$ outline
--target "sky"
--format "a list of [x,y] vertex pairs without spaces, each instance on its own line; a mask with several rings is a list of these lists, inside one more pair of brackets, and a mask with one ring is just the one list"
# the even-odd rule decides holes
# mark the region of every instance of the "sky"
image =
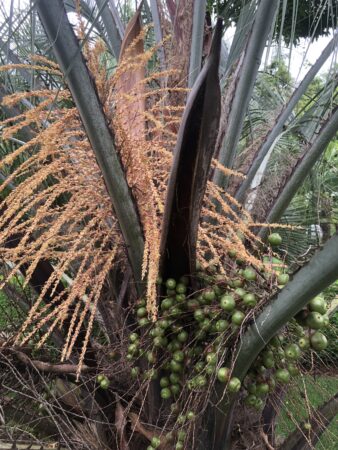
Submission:
[[[331,36],[321,37],[316,41],[309,43],[309,40],[301,39],[300,43],[297,47],[293,47],[291,53],[291,59],[290,70],[291,74],[294,79],[296,84],[303,78],[310,66],[316,61],[327,44],[332,37],[332,33]],[[320,73],[328,72],[332,63],[338,61],[337,52],[338,54],[338,48],[335,53],[328,60],[321,70]],[[230,47],[232,38],[234,34],[234,29],[230,28],[226,33],[224,39],[229,49]],[[0,0],[0,6],[5,7],[8,14],[12,0]],[[29,3],[30,0],[14,0],[14,7],[21,5],[21,7],[25,4]],[[290,48],[284,47],[282,51],[287,61],[289,60]],[[2,15],[0,9],[0,27],[1,29]],[[273,48],[270,54],[273,55]],[[263,62],[265,58],[263,54]],[[305,60],[303,59],[305,54]]]

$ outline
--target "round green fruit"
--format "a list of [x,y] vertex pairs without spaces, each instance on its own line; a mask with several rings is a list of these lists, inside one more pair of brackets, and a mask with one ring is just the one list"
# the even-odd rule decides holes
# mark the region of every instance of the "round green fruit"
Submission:
[[310,310],[314,312],[317,312],[321,314],[325,314],[327,311],[327,305],[326,301],[322,297],[318,296],[316,297],[315,297],[310,301],[308,305]]
[[195,380],[196,380],[196,386],[200,388],[202,388],[202,387],[206,386],[207,382],[207,381],[206,377],[202,375],[198,375]]
[[167,329],[170,325],[171,322],[169,320],[165,319],[160,319],[162,320],[159,320],[157,325],[163,330]]
[[137,307],[146,306],[146,301],[143,297],[141,300],[140,298],[137,302]]
[[182,365],[174,360],[171,360],[170,363],[170,369],[174,372],[178,373],[182,372],[183,368]]
[[257,389],[257,385],[254,383],[249,385],[248,384],[247,391],[251,394],[256,394]]
[[176,396],[180,393],[181,389],[181,388],[179,384],[174,384],[170,386],[170,389],[173,395]]
[[204,311],[202,309],[198,309],[194,311],[194,319],[199,322],[203,321],[205,318]]
[[299,370],[297,366],[295,364],[291,363],[290,362],[287,366],[287,370],[288,370],[291,376],[295,376],[299,374]]
[[180,306],[174,306],[170,308],[169,313],[170,311],[170,316],[174,317],[176,318],[181,316],[182,312],[182,310],[178,307]]
[[176,373],[171,373],[169,376],[170,382],[173,384],[178,384],[180,381],[180,376]]
[[160,396],[161,394],[161,398],[165,399],[169,399],[170,398],[172,394],[171,395],[171,390],[168,388],[162,388],[161,391]]
[[216,284],[216,285],[213,286],[213,291],[215,292],[216,296],[220,296],[222,294],[222,290],[221,287]]
[[227,367],[222,367],[218,370],[217,375],[217,377],[219,381],[224,383],[228,381],[230,371],[229,370]]
[[139,335],[136,333],[131,333],[129,337],[129,340],[133,343],[137,342],[139,339]]
[[187,308],[189,311],[193,311],[199,308],[200,307],[200,303],[195,299],[189,299],[187,302]]
[[249,406],[254,407],[256,403],[257,399],[256,395],[250,394],[245,398],[245,404],[247,404]]
[[282,383],[287,384],[290,380],[290,374],[288,370],[286,369],[278,369],[275,374],[275,377],[277,381]]
[[305,332],[303,327],[297,324],[295,327],[294,331],[297,336],[300,337],[300,338],[305,336]]
[[248,293],[242,288],[236,288],[235,290],[235,294],[242,298]]
[[289,281],[289,275],[287,274],[281,274],[277,277],[277,281],[278,285],[286,285]]
[[145,379],[154,380],[158,379],[158,371],[156,369],[152,368],[150,369],[144,373],[144,375]]
[[185,440],[186,436],[186,432],[184,430],[180,430],[179,432],[178,430],[177,438],[179,442],[181,442]]
[[236,279],[232,281],[232,285],[234,288],[238,288],[243,286],[243,284],[244,284],[242,279]]
[[131,370],[131,377],[134,379],[138,377],[140,369],[138,368],[140,367],[133,367]]
[[215,324],[215,328],[217,332],[223,332],[228,328],[229,324],[230,323],[226,320],[218,320]]
[[165,330],[164,329],[159,327],[159,323],[157,323],[156,327],[150,330],[150,336],[154,338],[156,337],[160,337],[164,336],[165,332]]
[[157,448],[160,446],[161,442],[160,438],[154,436],[151,440],[151,444],[152,448],[156,449]]
[[165,347],[167,345],[168,341],[166,337],[160,336],[156,336],[153,341],[155,347]]
[[320,332],[316,332],[311,336],[310,340],[311,346],[314,350],[319,351],[323,350],[327,347],[328,343],[326,336],[322,333]]
[[211,352],[206,355],[206,360],[208,364],[215,365],[217,364],[217,354],[212,352]]
[[180,350],[182,347],[182,343],[178,342],[180,341],[174,340],[172,341],[168,344],[168,350],[171,352],[175,352],[173,351]]
[[257,410],[259,410],[263,407],[264,403],[262,399],[261,398],[257,398],[254,406]]
[[269,391],[269,385],[266,383],[261,383],[257,385],[257,387],[256,394],[260,396],[265,396]]
[[148,362],[152,364],[155,363],[156,359],[156,357],[154,353],[150,351],[149,350],[146,355]]
[[227,312],[231,312],[234,310],[235,306],[235,302],[234,298],[230,295],[223,295],[220,300],[220,304],[221,308]]
[[203,361],[199,361],[195,364],[194,368],[197,373],[201,372],[201,370],[202,372],[205,366],[205,363]]
[[196,417],[195,413],[192,411],[188,411],[187,414],[187,419],[190,420],[194,420]]
[[107,377],[104,377],[104,379],[102,379],[100,383],[100,387],[105,390],[108,389],[108,388],[110,384],[110,382]]
[[243,321],[245,317],[245,314],[242,312],[238,310],[237,310],[233,312],[231,319],[232,323],[236,325],[240,325]]
[[230,392],[234,393],[239,391],[241,387],[241,382],[238,378],[234,377],[229,380],[228,387],[229,392]]
[[328,326],[330,322],[330,319],[328,314],[324,314],[323,317],[323,328]]
[[257,372],[262,375],[265,375],[265,373],[267,369],[264,365],[262,365],[257,368]]
[[271,233],[268,237],[268,242],[273,246],[277,246],[281,245],[282,241],[282,237],[277,233]]
[[323,315],[317,312],[310,312],[307,318],[307,324],[309,328],[317,330],[324,327],[324,320]]
[[298,345],[302,350],[306,350],[310,348],[310,339],[308,337],[304,336],[298,340]]
[[173,290],[176,288],[176,281],[174,279],[170,278],[168,280],[167,278],[166,284],[165,282],[167,288]]
[[161,309],[162,311],[169,310],[174,304],[174,302],[172,298],[165,298],[164,300],[163,298],[161,305]]
[[182,343],[186,342],[188,338],[188,333],[184,330],[182,330],[177,336],[177,340]]
[[148,318],[146,317],[141,318],[138,322],[140,327],[145,327],[145,326],[149,325],[150,322]]
[[207,365],[206,365],[205,369],[205,373],[209,376],[213,375],[215,371],[215,365],[213,364],[209,364]]
[[147,316],[147,311],[145,307],[141,307],[137,309],[137,316],[138,318],[142,318]]
[[295,360],[299,358],[301,354],[301,351],[298,345],[296,344],[289,344],[285,349],[285,354],[286,358],[291,360]]
[[229,249],[231,250],[228,250],[228,254],[230,258],[235,258],[237,255],[237,250],[233,249]]
[[177,303],[184,303],[186,299],[186,295],[184,294],[177,294],[175,297]]
[[212,302],[216,297],[216,295],[213,289],[208,289],[203,292],[203,296],[204,300],[208,303]]
[[169,378],[167,377],[162,377],[160,380],[160,386],[163,388],[168,387],[170,384]]
[[135,343],[133,343],[128,346],[128,353],[133,354],[131,355],[135,355],[138,351],[138,345]]
[[274,357],[274,352],[270,349],[266,349],[264,352],[264,356],[266,356],[272,358]]
[[191,379],[187,381],[186,385],[188,389],[189,390],[191,391],[196,389],[196,381],[195,379]]
[[304,429],[308,431],[312,429],[311,423],[307,422],[306,421],[303,425]]
[[274,358],[268,355],[265,355],[263,359],[263,363],[265,367],[269,369],[269,368],[273,368],[275,365],[275,363]]
[[278,334],[271,339],[270,344],[275,347],[280,348],[280,346],[284,341],[285,340],[283,335],[282,334]]
[[243,272],[243,277],[248,281],[255,281],[257,277],[256,273],[253,269],[249,268],[246,268]]
[[182,450],[184,449],[184,445],[183,442],[179,441],[178,441],[175,446],[175,450]]
[[178,350],[173,353],[173,359],[177,362],[182,362],[184,359],[184,355],[183,351],[179,350]]
[[243,296],[243,302],[246,306],[250,307],[254,307],[257,303],[256,296],[254,294],[250,293],[247,294]]
[[98,374],[96,379],[99,384],[105,377],[106,376],[102,374]]
[[187,289],[186,285],[182,283],[178,283],[176,287],[176,292],[179,294],[185,294],[187,290]]

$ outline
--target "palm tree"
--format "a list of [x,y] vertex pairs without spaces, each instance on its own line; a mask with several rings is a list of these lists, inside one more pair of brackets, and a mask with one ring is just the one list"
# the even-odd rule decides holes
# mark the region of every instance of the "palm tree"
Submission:
[[[286,241],[301,231],[286,222],[300,189],[338,131],[337,75],[330,71],[330,79],[307,101],[308,89],[321,68],[338,46],[337,32],[298,86],[275,90],[259,69],[267,42],[271,46],[287,12],[277,0],[244,1],[239,8],[235,35],[229,53],[222,40],[223,20],[227,21],[235,11],[224,9],[215,23],[212,6],[200,1],[142,2],[134,14],[128,2],[118,7],[110,0],[84,1],[38,0],[26,14],[10,15],[2,27],[10,37],[1,43],[3,61],[1,85],[3,124],[0,239],[5,309],[17,298],[22,319],[7,327],[2,340],[3,393],[7,395],[6,416],[14,417],[39,439],[59,440],[66,448],[103,449],[182,448],[211,449],[276,447],[273,426],[279,406],[272,399],[282,399],[281,387],[300,369],[306,371],[309,358],[304,352],[303,363],[294,364],[300,351],[297,334],[306,332],[304,347],[311,347],[311,356],[327,343],[324,335],[316,329],[326,325],[325,300],[308,303],[338,278],[338,235],[330,229],[305,262],[297,252],[276,267],[271,263],[278,255],[265,240],[269,232],[277,228]],[[299,430],[289,437],[280,448],[296,449],[318,438]],[[27,40],[16,29],[28,18],[32,58],[24,50]],[[318,411],[330,423],[338,407],[334,398]],[[28,419],[17,403],[24,397],[35,400]],[[76,11],[76,25],[71,25],[66,11]],[[269,235],[269,243],[280,244],[280,234]],[[326,428],[313,426],[318,435]],[[288,163],[277,158],[287,153]],[[289,263],[291,280],[285,274]],[[308,417],[314,424],[316,413]]]

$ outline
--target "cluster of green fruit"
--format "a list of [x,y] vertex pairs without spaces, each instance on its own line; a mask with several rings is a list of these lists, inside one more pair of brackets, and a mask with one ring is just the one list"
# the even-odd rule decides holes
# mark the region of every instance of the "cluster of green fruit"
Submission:
[[[160,290],[163,295],[160,301],[158,319],[155,323],[149,322],[145,300],[141,299],[136,305],[136,313],[139,329],[130,334],[127,355],[127,360],[132,363],[131,376],[136,379],[159,380],[162,398],[170,403],[178,415],[173,414],[182,432],[176,444],[176,450],[183,448],[183,427],[187,425],[195,413],[182,414],[184,402],[192,394],[198,398],[216,379],[225,385],[226,392],[231,393],[241,391],[247,405],[260,409],[264,404],[264,397],[275,388],[276,383],[288,383],[291,377],[299,373],[297,361],[306,349],[323,350],[328,343],[325,337],[318,329],[327,324],[326,303],[321,297],[317,297],[310,302],[306,309],[292,320],[284,334],[276,336],[261,353],[242,384],[238,378],[233,377],[229,368],[225,366],[225,348],[233,348],[245,319],[250,320],[250,311],[264,303],[263,299],[271,296],[271,289],[283,288],[290,280],[282,260],[269,256],[263,257],[261,268],[243,267],[244,261],[239,259],[236,250],[229,251],[230,262],[226,280],[212,268],[203,271],[198,267],[194,284],[196,288],[192,293],[190,279],[182,277],[178,280],[170,278],[164,281],[158,280]],[[268,237],[272,247],[282,244],[280,234],[274,233]],[[148,360],[148,368],[141,370],[144,364],[139,364],[141,360]],[[157,440],[147,449],[156,448]],[[298,342],[293,341],[296,329]]]
[[[156,436],[152,437],[150,444],[147,448],[147,450],[153,450],[158,448],[161,444],[165,444],[170,443],[174,441],[174,434],[172,433],[166,433],[168,434],[164,435],[162,439]],[[176,433],[176,441],[175,450],[182,450],[185,448],[184,443],[187,434],[184,430],[180,430]],[[195,414],[191,412],[191,414],[193,414],[194,415]]]
[[[256,294],[247,290],[258,277],[254,269],[248,268],[240,271],[240,276],[226,285],[218,283],[211,285],[206,285],[194,294],[187,296],[188,279],[183,277],[177,282],[173,279],[168,279],[164,284],[167,296],[160,301],[160,316],[155,324],[150,325],[147,319],[147,312],[143,299],[138,304],[136,313],[140,327],[147,326],[142,336],[136,331],[129,336],[130,341],[127,357],[130,361],[144,356],[152,367],[144,376],[155,378],[158,374],[158,369],[161,369],[160,387],[162,399],[176,398],[182,391],[182,385],[186,384],[187,388],[191,391],[198,391],[207,386],[209,378],[217,374],[219,381],[227,381],[227,389],[231,392],[237,392],[240,386],[240,381],[224,375],[229,370],[224,367],[218,368],[221,362],[222,343],[233,335],[241,325],[248,311],[257,305]],[[132,373],[133,378],[139,376],[139,367],[133,367]]]
[[299,369],[297,364],[303,353],[310,349],[317,351],[323,350],[327,347],[328,342],[324,334],[318,330],[328,325],[329,321],[328,317],[326,313],[327,309],[326,301],[322,297],[318,296],[310,301],[306,308],[293,319],[288,325],[286,332],[273,338],[257,359],[251,370],[248,374],[244,382],[244,386],[246,390],[245,403],[250,406],[260,409],[264,404],[263,398],[275,388],[276,382],[284,384],[289,383],[291,377],[299,374]]
[[296,316],[295,318],[298,324],[304,329],[309,329],[308,336],[302,338],[303,342],[303,348],[308,348],[311,346],[315,350],[324,350],[327,346],[328,343],[325,335],[317,330],[323,329],[329,325],[329,317],[327,313],[328,308],[325,299],[320,296],[317,296],[310,301],[305,309],[301,310]]
[[[194,411],[189,411],[182,414],[183,408],[175,406],[186,404],[186,399],[192,395],[199,399],[201,392],[207,391],[209,384],[217,379],[224,384],[228,393],[239,392],[241,385],[240,379],[231,376],[230,369],[224,366],[224,355],[225,342],[235,337],[247,314],[259,302],[256,293],[256,271],[251,268],[244,268],[229,282],[225,283],[224,278],[215,280],[215,275],[209,272],[198,278],[199,290],[189,294],[189,278],[183,277],[177,281],[171,278],[164,282],[158,280],[162,290],[166,295],[160,300],[158,320],[154,323],[148,322],[145,301],[141,299],[137,305],[136,312],[139,328],[130,334],[127,355],[127,359],[132,362],[131,375],[134,379],[158,379],[161,397],[173,407],[172,416],[179,428],[176,449],[184,448],[182,439],[184,430],[194,418]],[[148,361],[148,368],[141,371],[141,359]]]
[[[231,378],[228,367],[221,367],[224,359],[224,343],[236,335],[249,311],[257,305],[261,293],[266,288],[265,283],[271,286],[271,272],[260,273],[251,267],[243,267],[244,262],[238,258],[236,250],[230,250],[229,255],[232,261],[229,277],[226,281],[224,276],[216,274],[215,268],[210,267],[206,272],[197,267],[198,289],[194,293],[188,292],[189,280],[186,276],[177,281],[169,277],[163,284],[162,279],[158,280],[160,288],[166,295],[160,300],[160,312],[157,322],[153,324],[148,320],[145,300],[141,299],[137,304],[136,315],[142,333],[134,332],[129,336],[130,342],[128,347],[127,360],[134,361],[142,357],[148,360],[150,367],[142,376],[152,380],[160,376],[161,395],[163,399],[177,398],[182,393],[182,386],[186,386],[191,391],[202,391],[208,384],[208,380],[213,377],[225,382],[228,392],[237,392],[240,387],[240,380]],[[273,280],[275,285],[285,285],[289,275],[281,273]],[[271,245],[279,245],[281,240],[277,233],[269,236]],[[135,378],[140,376],[140,368],[136,365],[132,368],[131,375]]]
[[105,390],[109,388],[110,382],[108,378],[104,374],[101,374],[97,375],[96,379],[102,389],[106,389]]

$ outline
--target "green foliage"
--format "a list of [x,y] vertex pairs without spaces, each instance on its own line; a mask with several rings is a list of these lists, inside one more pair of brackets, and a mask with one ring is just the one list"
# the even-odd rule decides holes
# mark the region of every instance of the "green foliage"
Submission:
[[[22,320],[23,316],[21,311],[15,300],[8,297],[3,290],[0,290],[0,332],[5,332],[14,330],[14,324],[15,324]],[[9,284],[14,287],[21,290],[21,285],[20,281],[14,277]],[[3,280],[3,276],[0,274],[0,282]]]
[[[281,34],[288,45],[291,42],[298,44],[301,38],[305,38],[312,37],[317,40],[320,36],[329,35],[330,29],[337,19],[338,15],[338,8],[330,2],[324,2],[321,0],[299,0],[297,10],[294,1],[287,1],[285,15],[283,16],[282,6],[284,2],[280,2],[280,8],[276,24],[274,36],[277,41]],[[210,13],[218,14],[225,18],[228,27],[233,23],[237,24],[241,9],[245,3],[249,3],[249,0],[237,0],[230,2],[223,0],[208,0],[208,9]]]
[[[289,435],[296,427],[300,420],[305,420],[308,416],[308,405],[311,405],[311,408],[316,408],[326,402],[329,398],[337,393],[338,389],[338,381],[336,377],[330,376],[316,376],[315,378],[310,376],[306,376],[299,379],[288,392],[283,401],[281,411],[277,418],[276,432],[279,440],[283,439]],[[338,434],[338,423],[334,420],[320,439],[316,446],[316,450],[326,450],[331,448],[335,448],[338,442],[337,438]]]

